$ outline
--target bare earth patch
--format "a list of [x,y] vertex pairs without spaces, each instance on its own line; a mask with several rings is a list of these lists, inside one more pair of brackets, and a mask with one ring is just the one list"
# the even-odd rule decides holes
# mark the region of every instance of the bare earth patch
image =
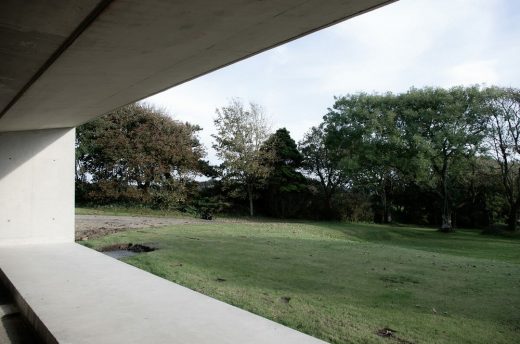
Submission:
[[185,219],[162,217],[134,216],[120,216],[98,215],[76,215],[75,232],[76,240],[87,240],[127,230],[146,228],[156,228],[174,225],[187,224],[197,224],[210,223],[209,221],[194,219]]

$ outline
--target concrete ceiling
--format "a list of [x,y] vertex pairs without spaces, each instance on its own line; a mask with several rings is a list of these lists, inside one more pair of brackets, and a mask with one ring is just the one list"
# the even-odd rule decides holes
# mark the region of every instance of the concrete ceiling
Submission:
[[327,26],[386,4],[394,0],[189,0],[68,0],[34,0],[30,1],[2,0],[0,4],[0,131],[40,129],[76,126],[118,107],[146,97],[242,59]]

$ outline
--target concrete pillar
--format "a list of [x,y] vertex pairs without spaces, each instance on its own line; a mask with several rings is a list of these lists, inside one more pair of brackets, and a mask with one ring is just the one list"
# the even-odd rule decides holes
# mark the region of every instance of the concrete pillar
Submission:
[[74,190],[75,130],[71,128],[10,132],[0,133],[0,246],[7,245],[70,242],[74,241]]

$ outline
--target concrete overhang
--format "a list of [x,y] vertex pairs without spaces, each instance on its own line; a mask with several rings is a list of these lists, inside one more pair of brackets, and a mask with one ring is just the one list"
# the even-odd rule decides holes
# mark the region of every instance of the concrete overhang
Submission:
[[264,1],[242,0],[147,0],[70,0],[37,0],[31,1],[3,0],[0,4],[0,131],[13,131],[70,127],[76,126],[118,107],[143,98],[330,25],[389,3],[394,0],[280,0]]

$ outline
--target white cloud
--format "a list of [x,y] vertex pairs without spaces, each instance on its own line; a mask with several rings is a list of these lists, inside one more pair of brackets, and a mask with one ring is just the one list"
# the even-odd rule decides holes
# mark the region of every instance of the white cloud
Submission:
[[496,69],[497,62],[492,60],[493,61],[472,61],[454,66],[448,70],[448,78],[449,82],[445,86],[462,85],[471,85],[484,83],[489,85],[493,85],[497,83],[499,79]]
[[326,66],[321,83],[323,92],[336,92],[344,88],[353,93],[360,90],[371,91],[403,91],[413,85],[420,86],[446,84],[439,79],[442,70],[450,69],[454,61],[464,61],[470,56],[482,54],[488,45],[490,38],[494,37],[496,18],[496,11],[493,6],[497,1],[439,0],[402,0],[394,4],[343,23],[331,29],[331,33],[345,43],[339,47],[344,50],[344,58]]

